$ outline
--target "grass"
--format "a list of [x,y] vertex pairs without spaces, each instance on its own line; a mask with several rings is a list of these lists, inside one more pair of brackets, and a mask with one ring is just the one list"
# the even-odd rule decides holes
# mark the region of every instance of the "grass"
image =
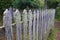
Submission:
[[56,36],[57,30],[56,28],[52,29],[51,29],[47,40],[56,40]]

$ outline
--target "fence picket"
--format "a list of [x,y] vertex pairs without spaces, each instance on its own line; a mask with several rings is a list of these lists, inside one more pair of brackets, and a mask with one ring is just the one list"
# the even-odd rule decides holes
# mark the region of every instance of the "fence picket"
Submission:
[[33,18],[33,40],[35,40],[36,36],[35,33],[35,29],[36,23],[35,25],[36,21],[36,11],[34,9]]
[[40,36],[39,34],[39,40],[42,40],[42,10],[40,10],[39,16],[40,14],[39,18],[40,16],[39,24],[40,22],[39,28],[39,32]]
[[38,34],[39,22],[39,10],[37,10],[37,22],[36,33],[36,40],[38,40]]
[[46,40],[46,36],[45,38],[46,32],[46,27],[45,18],[46,12],[47,11],[43,10],[43,40]]
[[11,27],[12,21],[11,12],[10,14],[7,8],[4,12],[3,20],[5,28],[5,35],[6,33],[5,37],[6,35],[6,40],[13,40],[13,36],[12,33],[13,35],[12,25]]
[[[3,24],[5,27],[5,32],[6,30],[5,35],[6,33],[5,37],[6,35],[6,40],[14,40],[13,34],[12,25],[11,26],[13,19],[12,21],[12,17],[14,17],[14,19],[16,26],[16,40],[47,40],[48,35],[50,31],[50,29],[55,28],[53,27],[54,25],[54,21],[55,13],[55,9],[43,9],[37,10],[31,11],[33,10],[28,10],[24,9],[23,12],[23,13],[17,9],[16,10],[13,14],[12,16],[11,13],[12,15],[11,10],[10,8],[10,10],[6,9],[3,14],[4,14],[3,19]],[[22,14],[22,15],[21,16],[21,14]]]
[[16,26],[16,33],[17,31],[16,35],[17,33],[16,39],[18,40],[22,40],[22,32],[21,21],[21,14],[17,8],[16,11],[14,13]]
[[24,9],[23,14],[23,32],[24,40],[27,40],[27,35],[28,37],[27,32],[28,32],[27,27],[27,20],[28,22],[27,15],[27,11],[28,10]]
[[29,10],[29,40],[32,40],[32,12],[33,11]]

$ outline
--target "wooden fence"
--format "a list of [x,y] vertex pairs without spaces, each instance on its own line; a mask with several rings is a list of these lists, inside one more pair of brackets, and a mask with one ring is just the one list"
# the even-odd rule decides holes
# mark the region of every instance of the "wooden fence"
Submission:
[[15,10],[17,11],[13,12],[13,18],[11,12],[11,11],[7,9],[5,10],[3,16],[4,14],[3,19],[3,23],[5,27],[5,32],[6,40],[14,40],[14,39],[13,35],[14,37],[13,30],[12,24],[11,26],[13,20],[11,19],[14,19],[14,21],[16,28],[16,40],[47,40],[48,35],[50,31],[50,29],[54,28],[54,21],[55,13],[55,9],[43,9],[35,10],[31,11],[33,10],[28,10],[28,12],[25,8],[23,11],[24,12],[22,12],[17,9]]

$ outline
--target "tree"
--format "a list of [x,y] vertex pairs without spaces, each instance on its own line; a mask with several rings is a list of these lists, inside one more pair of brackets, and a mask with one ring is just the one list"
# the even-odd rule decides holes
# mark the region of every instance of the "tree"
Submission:
[[0,0],[0,13],[2,13],[4,9],[5,9],[11,6],[12,0]]
[[60,2],[60,0],[48,0],[47,3],[48,7],[51,8],[56,8]]
[[28,6],[30,8],[39,8],[44,6],[44,0],[14,0],[12,4],[13,4],[13,7],[17,8],[22,9],[26,8]]

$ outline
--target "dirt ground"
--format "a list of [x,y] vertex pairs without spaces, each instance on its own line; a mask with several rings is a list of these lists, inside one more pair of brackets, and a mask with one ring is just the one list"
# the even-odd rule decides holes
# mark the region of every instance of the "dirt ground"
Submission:
[[[0,40],[6,40],[5,36],[1,36],[3,37],[0,37]],[[14,32],[14,40],[16,40],[16,36]]]
[[56,33],[57,37],[56,35],[56,40],[60,40],[60,21],[55,21],[55,26],[58,30],[57,35]]
[[[56,33],[57,37],[56,35],[56,40],[60,40],[60,21],[55,21],[55,26],[58,30],[57,35]],[[2,36],[1,38],[0,36],[0,40],[6,40],[4,36]],[[15,35],[14,37],[16,38]],[[16,40],[15,38],[14,40]],[[0,31],[0,33],[1,33],[1,32]],[[14,34],[15,34],[15,33],[14,32]]]

